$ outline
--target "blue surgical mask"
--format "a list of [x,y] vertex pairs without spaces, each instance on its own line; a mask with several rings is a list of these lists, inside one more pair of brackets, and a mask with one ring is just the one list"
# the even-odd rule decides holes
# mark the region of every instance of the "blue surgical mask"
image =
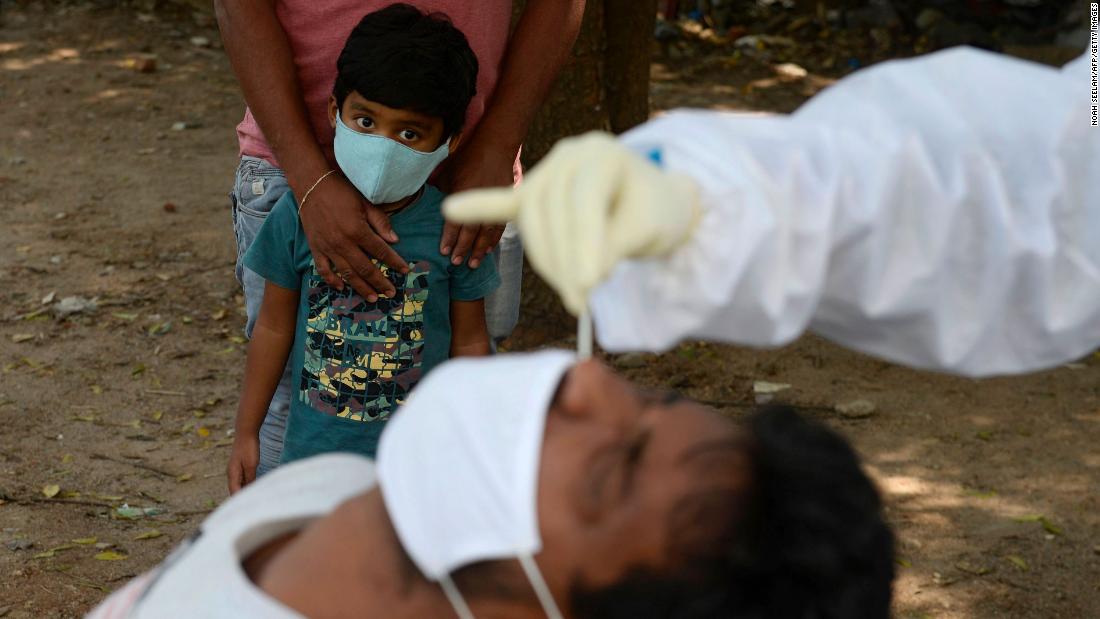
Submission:
[[337,113],[334,143],[334,151],[337,162],[344,174],[368,201],[374,204],[392,203],[414,194],[422,187],[436,167],[449,155],[449,144],[445,142],[433,152],[420,152],[383,136],[355,132],[345,124]]

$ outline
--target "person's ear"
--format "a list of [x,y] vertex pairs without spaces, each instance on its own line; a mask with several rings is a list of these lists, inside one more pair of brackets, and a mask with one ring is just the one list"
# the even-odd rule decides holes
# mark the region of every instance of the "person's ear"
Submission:
[[452,153],[456,151],[462,141],[463,135],[462,131],[456,131],[450,138],[448,142],[448,150]]
[[328,109],[328,114],[331,128],[335,129],[337,123],[336,120],[336,116],[339,112],[339,107],[336,100],[335,95],[330,95]]

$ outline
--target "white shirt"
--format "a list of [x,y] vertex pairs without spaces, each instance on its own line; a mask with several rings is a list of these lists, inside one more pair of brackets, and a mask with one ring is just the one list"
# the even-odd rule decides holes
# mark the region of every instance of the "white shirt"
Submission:
[[810,329],[845,346],[907,365],[969,375],[1016,373],[1048,367],[1082,356],[1100,345],[1100,128],[1090,127],[1090,81],[1086,56],[1060,70],[975,49],[957,48],[915,59],[889,62],[858,72],[819,94],[791,116],[757,117],[700,111],[676,111],[625,134],[624,143],[644,155],[659,149],[664,167],[691,175],[701,187],[705,215],[689,243],[667,259],[624,262],[592,296],[591,307],[600,343],[609,350],[665,350],[686,337],[760,346],[780,346]]
[[243,570],[242,561],[258,548],[282,534],[302,528],[352,497],[367,491],[375,485],[374,464],[368,459],[348,454],[329,454],[303,460],[286,465],[259,479],[225,502],[203,522],[195,537],[181,545],[156,569],[135,579],[105,600],[88,615],[87,619],[161,619],[175,617],[222,619],[303,619],[301,615],[268,596],[251,581]]

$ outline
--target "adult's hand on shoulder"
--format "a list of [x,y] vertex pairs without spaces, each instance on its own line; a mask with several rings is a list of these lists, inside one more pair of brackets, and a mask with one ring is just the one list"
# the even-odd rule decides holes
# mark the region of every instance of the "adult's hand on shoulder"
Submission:
[[[458,150],[444,165],[438,178],[442,187],[447,193],[457,193],[470,190],[494,187],[511,187],[514,183],[515,153],[473,142]],[[440,253],[452,256],[452,264],[459,265],[468,257],[470,268],[477,268],[486,256],[499,242],[504,230],[504,224],[495,223],[483,225],[477,222],[460,223],[448,221],[445,225],[440,245]]]
[[605,279],[619,261],[631,258],[661,256],[669,253],[689,238],[701,214],[697,184],[685,175],[667,172],[621,145],[614,137],[606,133],[594,132],[560,141],[518,188],[476,190],[450,196],[445,202],[445,216],[453,222],[500,222],[515,218],[524,241],[525,252],[535,270],[560,294],[567,309],[577,316],[584,311],[590,291]]
[[374,258],[403,273],[408,271],[408,265],[389,244],[398,240],[386,214],[364,200],[361,194],[341,174],[335,173],[317,184],[300,210],[300,219],[311,249],[318,274],[332,287],[342,290],[345,282],[371,303],[380,296],[391,296],[395,294],[394,286],[370,258]]

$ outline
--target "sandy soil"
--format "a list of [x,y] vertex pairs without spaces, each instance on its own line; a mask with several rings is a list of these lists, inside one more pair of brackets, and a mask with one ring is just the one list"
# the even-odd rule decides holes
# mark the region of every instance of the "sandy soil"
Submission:
[[[235,126],[243,105],[210,22],[80,8],[48,11],[0,2],[0,289],[0,617],[73,617],[160,559],[225,496],[223,468],[244,354],[242,301],[232,271],[234,248],[227,197],[235,164]],[[826,421],[853,439],[884,491],[899,540],[896,616],[906,618],[1076,618],[1100,616],[1100,362],[1100,357],[1028,377],[975,381],[911,371],[844,351],[813,336],[775,352],[691,343],[665,356],[631,356],[611,360],[639,382],[672,386],[736,415],[750,407],[754,380],[792,385],[776,397]],[[775,80],[768,64],[709,59],[654,65],[654,106],[696,105],[786,111],[830,80],[824,77]],[[510,344],[514,349],[569,341],[529,319]],[[850,419],[833,412],[834,404],[869,399],[877,408],[870,417]],[[58,318],[53,306],[72,295],[96,300],[96,308]],[[155,72],[140,72],[146,54],[155,54]],[[205,37],[213,47],[195,45],[191,37]],[[136,514],[122,505],[157,511]]]

